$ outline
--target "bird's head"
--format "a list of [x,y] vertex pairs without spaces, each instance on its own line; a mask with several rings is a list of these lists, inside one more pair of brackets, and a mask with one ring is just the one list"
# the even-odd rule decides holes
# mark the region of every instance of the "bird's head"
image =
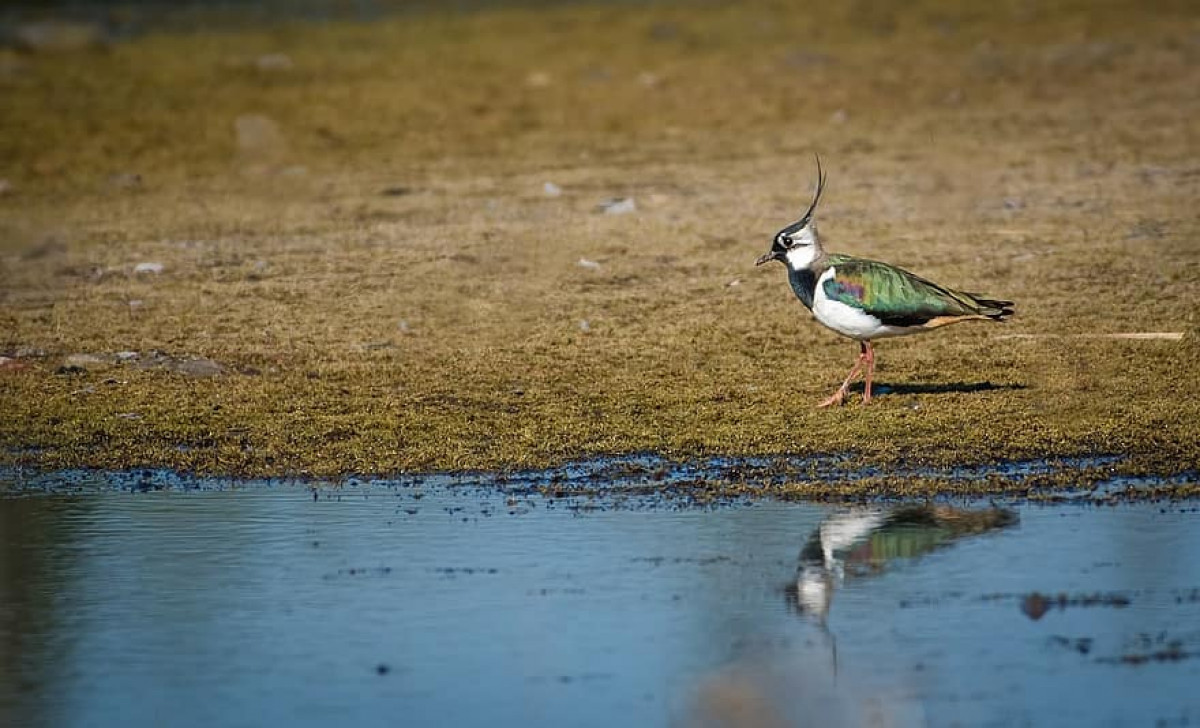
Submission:
[[817,160],[818,180],[813,200],[808,209],[799,220],[780,230],[774,237],[770,251],[757,260],[756,265],[761,265],[773,260],[781,260],[793,270],[806,270],[820,254],[821,250],[814,214],[824,186],[825,178],[818,155]]

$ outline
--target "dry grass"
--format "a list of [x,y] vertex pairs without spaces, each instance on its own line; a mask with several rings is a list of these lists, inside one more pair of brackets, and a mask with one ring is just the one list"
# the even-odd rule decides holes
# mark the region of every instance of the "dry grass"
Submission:
[[[0,57],[0,176],[12,182],[0,203],[0,353],[26,355],[0,374],[0,461],[49,467],[157,465],[223,473],[334,473],[536,465],[587,454],[651,450],[682,457],[701,453],[857,452],[867,461],[955,462],[1102,452],[1127,454],[1141,467],[1169,473],[1200,464],[1200,376],[1191,364],[1200,350],[1200,126],[1200,15],[1192,4],[1084,3],[1047,10],[1025,3],[820,4],[757,2],[486,11],[468,15],[420,15],[367,25],[292,25],[256,32],[147,36],[95,54]],[[879,376],[895,393],[828,413],[812,408],[851,366],[856,346],[815,325],[787,288],[782,268],[754,269],[773,232],[804,209],[813,181],[812,151],[820,151],[831,177],[819,217],[830,248],[891,261],[950,285],[1018,301],[1018,318],[1009,325],[966,325],[879,346]],[[129,351],[214,358],[231,372],[208,380],[124,365],[78,374],[55,373],[67,354]],[[251,113],[276,121],[280,138],[239,149],[234,120]],[[639,211],[618,217],[594,211],[600,200],[633,195]],[[1077,334],[1183,331],[1182,340],[1122,340]],[[285,52],[291,70],[258,70],[256,57]],[[162,262],[162,274],[134,274],[141,261]],[[559,198],[543,194],[544,181],[562,186]]]

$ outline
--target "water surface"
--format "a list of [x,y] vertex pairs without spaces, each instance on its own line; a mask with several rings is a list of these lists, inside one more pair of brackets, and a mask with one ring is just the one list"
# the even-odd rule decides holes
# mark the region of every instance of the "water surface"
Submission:
[[0,725],[49,726],[464,725],[856,725],[877,720],[885,725],[1178,724],[1200,718],[1200,535],[1195,504],[1034,505],[959,501],[926,506],[855,508],[758,500],[700,509],[657,497],[627,500],[543,497],[523,487],[457,485],[447,477],[358,484],[340,489],[224,482],[176,480],[168,490],[38,494],[0,499]]

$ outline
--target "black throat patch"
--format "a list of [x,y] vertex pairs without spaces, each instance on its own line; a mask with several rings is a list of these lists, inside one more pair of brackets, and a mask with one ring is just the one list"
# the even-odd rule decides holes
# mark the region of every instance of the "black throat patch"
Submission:
[[817,278],[816,273],[810,269],[800,270],[801,271],[792,270],[789,266],[789,282],[796,295],[808,309],[812,309]]

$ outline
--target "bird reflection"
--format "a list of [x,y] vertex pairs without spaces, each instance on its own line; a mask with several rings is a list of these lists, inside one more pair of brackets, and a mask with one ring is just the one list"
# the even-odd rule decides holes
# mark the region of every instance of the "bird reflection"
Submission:
[[1012,511],[997,508],[968,510],[941,505],[922,504],[892,508],[861,508],[835,513],[824,520],[811,535],[801,552],[795,579],[785,590],[789,604],[798,613],[814,619],[824,628],[834,594],[846,581],[860,579],[884,572],[889,563],[899,559],[914,558],[948,545],[961,538],[1006,527],[1017,522],[1017,515]]

